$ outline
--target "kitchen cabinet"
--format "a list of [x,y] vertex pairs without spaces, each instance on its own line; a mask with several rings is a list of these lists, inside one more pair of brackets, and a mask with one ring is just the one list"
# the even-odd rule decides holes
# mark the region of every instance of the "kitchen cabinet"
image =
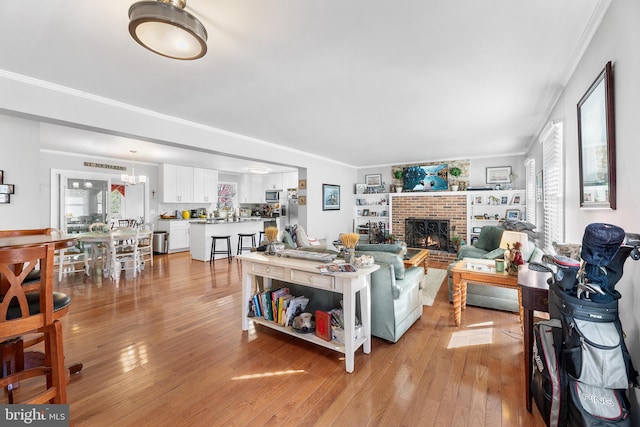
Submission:
[[198,203],[214,203],[217,201],[218,181],[218,171],[216,170],[197,168],[193,168],[193,202]]
[[162,185],[162,192],[161,201],[165,203],[184,203],[193,201],[193,187],[194,181],[193,172],[193,168],[189,167],[165,164],[161,164],[159,169],[160,181]]
[[296,171],[292,172],[287,172],[283,173],[283,185],[282,189],[286,191],[288,189],[297,189],[298,185],[298,173],[299,172]]
[[158,226],[158,231],[164,231],[168,233],[168,253],[187,251],[190,249],[190,222],[187,220],[160,220]]
[[239,184],[238,194],[239,203],[264,203],[265,193],[264,195],[263,176],[254,174],[244,174]]
[[267,174],[263,176],[263,188],[266,192],[266,190],[283,190],[283,173],[274,173],[272,174]]

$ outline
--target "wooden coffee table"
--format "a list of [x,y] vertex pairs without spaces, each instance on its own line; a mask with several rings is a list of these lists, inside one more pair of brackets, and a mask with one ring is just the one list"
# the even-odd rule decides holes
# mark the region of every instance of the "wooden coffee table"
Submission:
[[466,308],[467,282],[484,285],[514,289],[518,290],[518,297],[520,316],[522,322],[523,311],[522,304],[522,293],[521,289],[518,285],[518,276],[512,276],[505,272],[496,273],[495,269],[491,271],[485,271],[481,270],[482,266],[493,267],[495,264],[493,260],[471,259],[465,259],[457,262],[452,270],[453,298],[453,310],[455,325],[460,327],[461,319],[461,311]]
[[403,260],[405,268],[413,267],[422,265],[424,269],[424,273],[427,274],[428,266],[428,257],[429,253],[428,250],[419,248],[408,248],[404,260]]

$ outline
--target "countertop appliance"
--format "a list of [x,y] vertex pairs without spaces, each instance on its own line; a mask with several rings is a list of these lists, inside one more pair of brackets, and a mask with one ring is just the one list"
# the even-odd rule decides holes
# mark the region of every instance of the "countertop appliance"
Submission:
[[281,190],[266,190],[265,193],[265,202],[268,203],[278,203],[280,202],[280,198]]

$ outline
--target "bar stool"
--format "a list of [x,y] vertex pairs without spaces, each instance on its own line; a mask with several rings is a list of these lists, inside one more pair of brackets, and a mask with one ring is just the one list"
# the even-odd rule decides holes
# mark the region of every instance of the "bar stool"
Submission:
[[[238,233],[238,240],[237,255],[240,255],[244,249],[249,249],[249,250],[256,246],[255,241],[255,233]],[[251,238],[251,246],[244,246],[244,238]]]
[[[210,260],[213,263],[215,259],[215,254],[223,254],[227,256],[229,264],[232,259],[231,244],[230,235],[220,236],[212,236],[212,242]],[[226,240],[226,250],[216,250],[216,240]]]

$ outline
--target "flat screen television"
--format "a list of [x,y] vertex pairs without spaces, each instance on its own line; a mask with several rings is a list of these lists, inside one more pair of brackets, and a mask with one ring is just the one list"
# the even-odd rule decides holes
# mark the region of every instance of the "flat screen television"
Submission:
[[426,165],[406,167],[403,171],[403,191],[444,191],[448,190],[448,164],[437,164],[435,165]]

